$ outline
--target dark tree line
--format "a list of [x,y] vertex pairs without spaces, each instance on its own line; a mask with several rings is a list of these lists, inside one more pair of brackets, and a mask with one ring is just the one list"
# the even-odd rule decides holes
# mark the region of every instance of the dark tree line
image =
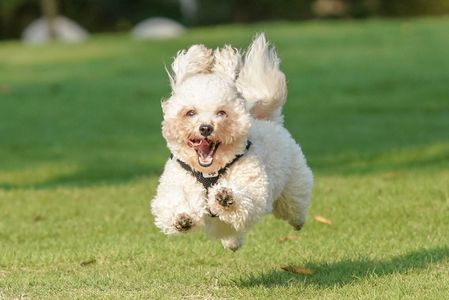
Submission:
[[[270,20],[304,20],[318,17],[325,18],[364,18],[373,16],[396,17],[404,17],[424,15],[438,15],[449,14],[449,0],[275,0],[231,0],[227,1],[217,0],[196,0],[198,8],[194,16],[186,17],[181,8],[179,0],[56,0],[58,9],[60,13],[76,21],[91,32],[120,31],[128,30],[139,21],[152,16],[165,16],[179,21],[189,26],[234,22],[250,22]],[[0,38],[17,38],[28,23],[42,15],[42,0],[0,0]]]

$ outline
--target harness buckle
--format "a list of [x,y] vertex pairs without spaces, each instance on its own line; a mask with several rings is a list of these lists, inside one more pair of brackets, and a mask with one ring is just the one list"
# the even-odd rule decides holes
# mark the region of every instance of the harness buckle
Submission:
[[214,173],[210,173],[208,174],[202,173],[203,177],[206,178],[210,178],[219,176],[219,173],[217,172],[212,172]]

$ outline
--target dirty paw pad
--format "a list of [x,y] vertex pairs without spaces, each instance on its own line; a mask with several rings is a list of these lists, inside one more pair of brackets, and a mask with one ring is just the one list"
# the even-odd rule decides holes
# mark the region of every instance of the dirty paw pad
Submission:
[[178,216],[176,221],[174,225],[176,229],[177,230],[181,232],[187,231],[188,230],[192,227],[193,223],[192,219],[186,214],[182,214]]
[[232,192],[231,190],[226,188],[221,188],[217,193],[215,197],[217,202],[222,206],[224,207],[228,207],[232,205],[233,205],[234,201],[233,197]]

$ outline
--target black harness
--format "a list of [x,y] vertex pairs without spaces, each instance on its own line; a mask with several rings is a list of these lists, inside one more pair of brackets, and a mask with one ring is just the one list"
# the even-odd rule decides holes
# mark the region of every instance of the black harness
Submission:
[[[198,182],[202,184],[205,189],[207,194],[210,187],[217,183],[220,178],[227,170],[231,166],[241,158],[246,152],[236,156],[232,161],[227,164],[222,168],[216,172],[208,175],[210,176],[205,176],[200,172],[193,169],[186,163],[178,159],[176,159],[180,166],[185,170],[189,172],[192,176],[196,178]],[[246,147],[246,151],[249,149],[252,143],[248,139]],[[171,159],[174,158],[173,154],[170,155]]]

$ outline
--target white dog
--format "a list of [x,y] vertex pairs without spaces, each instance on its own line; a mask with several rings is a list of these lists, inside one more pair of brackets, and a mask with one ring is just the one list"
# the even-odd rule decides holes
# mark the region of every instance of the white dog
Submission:
[[287,94],[285,76],[279,69],[279,60],[275,51],[266,40],[264,34],[259,34],[254,40],[245,55],[243,61],[239,51],[228,46],[213,51],[201,45],[195,45],[178,53],[171,66],[170,79],[172,90],[170,98],[162,103],[164,118],[162,125],[162,133],[172,154],[165,166],[152,207],[155,223],[165,234],[174,234],[187,231],[195,227],[204,226],[209,234],[220,239],[224,247],[235,251],[241,246],[244,233],[267,213],[271,212],[277,217],[285,220],[298,230],[303,226],[310,200],[313,178],[300,148],[283,125],[281,110]]

